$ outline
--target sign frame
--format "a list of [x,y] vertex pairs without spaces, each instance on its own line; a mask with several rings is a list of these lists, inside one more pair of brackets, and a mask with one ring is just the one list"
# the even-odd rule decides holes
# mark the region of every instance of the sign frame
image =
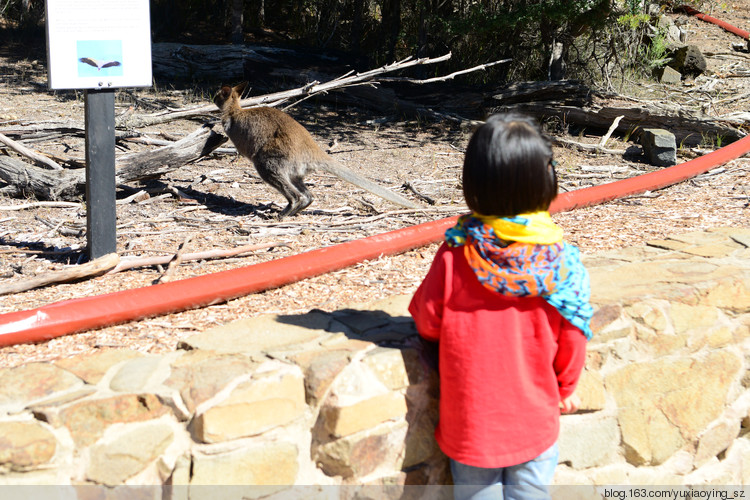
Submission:
[[52,89],[93,89],[135,87],[150,87],[152,83],[151,46],[149,0],[45,0],[46,15],[48,70],[48,86]]

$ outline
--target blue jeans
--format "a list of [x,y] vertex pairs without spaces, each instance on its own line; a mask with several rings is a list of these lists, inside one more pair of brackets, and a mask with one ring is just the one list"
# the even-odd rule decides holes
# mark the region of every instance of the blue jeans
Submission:
[[451,459],[451,468],[454,484],[454,500],[549,500],[548,486],[552,481],[559,456],[557,444],[555,444],[533,460],[514,466],[495,468],[485,468],[469,466]]

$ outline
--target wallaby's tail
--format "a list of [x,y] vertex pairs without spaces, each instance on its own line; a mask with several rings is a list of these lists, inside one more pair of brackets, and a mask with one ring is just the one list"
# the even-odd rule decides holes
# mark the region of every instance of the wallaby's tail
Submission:
[[368,191],[373,194],[393,203],[407,208],[414,209],[420,208],[418,205],[395,193],[377,184],[334,162],[321,162],[318,166],[325,171],[338,177],[341,179]]

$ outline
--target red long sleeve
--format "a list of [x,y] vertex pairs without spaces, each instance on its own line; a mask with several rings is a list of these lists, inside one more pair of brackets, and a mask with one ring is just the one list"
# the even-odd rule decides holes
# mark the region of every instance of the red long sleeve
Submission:
[[584,363],[586,340],[583,334],[569,323],[541,297],[508,297],[489,290],[480,284],[463,256],[463,249],[442,245],[430,270],[413,297],[409,308],[419,332],[425,339],[439,341],[441,395],[439,424],[436,430],[436,439],[445,453],[452,458],[466,464],[481,467],[501,467],[520,463],[533,459],[556,442],[559,430],[559,402],[573,392]]

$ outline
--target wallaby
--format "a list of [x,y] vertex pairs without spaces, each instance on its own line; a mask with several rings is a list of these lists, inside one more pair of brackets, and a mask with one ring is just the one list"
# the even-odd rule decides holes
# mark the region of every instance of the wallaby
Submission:
[[213,100],[221,112],[221,119],[225,131],[239,152],[252,161],[262,179],[280,192],[289,203],[279,214],[279,218],[294,215],[311,204],[313,197],[304,183],[304,177],[311,168],[318,167],[342,179],[396,204],[409,208],[419,208],[416,204],[362,177],[337,163],[320,148],[306,129],[289,115],[275,108],[265,107],[241,109],[240,98],[248,82],[244,82],[234,87],[223,86]]

